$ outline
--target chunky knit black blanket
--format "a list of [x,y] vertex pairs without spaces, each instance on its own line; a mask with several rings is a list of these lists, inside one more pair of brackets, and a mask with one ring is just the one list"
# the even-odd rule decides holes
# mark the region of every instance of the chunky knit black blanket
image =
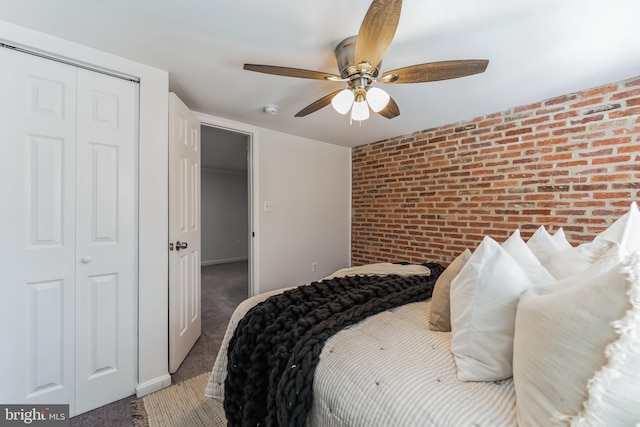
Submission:
[[229,427],[269,426],[304,426],[313,400],[313,380],[320,353],[326,340],[337,332],[370,316],[395,307],[430,298],[436,279],[445,268],[435,263],[425,263],[431,270],[430,276],[357,276],[331,279],[299,287],[271,297],[251,309],[239,323],[228,346],[228,370],[225,385],[224,406]]

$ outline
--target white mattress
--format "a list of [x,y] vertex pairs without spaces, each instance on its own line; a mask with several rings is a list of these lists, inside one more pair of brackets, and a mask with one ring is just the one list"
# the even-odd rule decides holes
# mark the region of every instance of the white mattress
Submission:
[[[451,334],[428,330],[428,322],[430,301],[410,304],[378,314],[336,334],[327,341],[321,354],[314,381],[314,402],[308,418],[308,427],[434,426],[445,427],[483,426],[492,427],[517,425],[515,410],[515,393],[512,379],[495,382],[461,382],[457,380],[455,364],[450,348]],[[226,371],[226,346],[231,336],[226,336],[213,369],[205,394],[223,400]],[[251,298],[239,306],[228,328],[227,335],[231,334],[237,322],[252,305],[281,290]]]

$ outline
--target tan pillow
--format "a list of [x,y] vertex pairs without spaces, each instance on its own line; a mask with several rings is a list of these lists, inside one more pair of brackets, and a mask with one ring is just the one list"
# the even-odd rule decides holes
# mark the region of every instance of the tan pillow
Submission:
[[434,287],[431,304],[429,323],[429,328],[434,331],[451,332],[450,311],[450,286],[452,281],[464,266],[472,254],[470,250],[466,249],[452,262],[438,278]]

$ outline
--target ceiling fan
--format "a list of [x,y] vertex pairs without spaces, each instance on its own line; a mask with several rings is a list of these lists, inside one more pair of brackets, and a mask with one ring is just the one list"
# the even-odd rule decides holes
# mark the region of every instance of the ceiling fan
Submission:
[[315,101],[297,113],[295,117],[302,117],[314,112],[330,104],[341,114],[346,114],[351,110],[351,120],[361,121],[369,118],[369,108],[384,117],[390,119],[400,115],[399,106],[385,91],[372,85],[372,83],[394,84],[428,82],[458,78],[484,72],[488,64],[489,60],[458,60],[435,62],[409,66],[385,72],[379,78],[381,63],[384,55],[391,43],[396,31],[400,16],[402,0],[373,0],[362,22],[357,36],[352,36],[339,43],[335,50],[340,75],[295,68],[268,65],[244,64],[244,70],[292,77],[343,82],[348,83],[348,88],[335,91]]

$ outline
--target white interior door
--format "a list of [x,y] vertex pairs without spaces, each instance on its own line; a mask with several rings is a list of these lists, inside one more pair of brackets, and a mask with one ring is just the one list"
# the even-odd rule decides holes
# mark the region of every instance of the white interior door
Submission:
[[200,121],[174,93],[170,93],[169,104],[169,229],[170,244],[169,275],[169,366],[171,374],[176,371],[201,334],[201,304],[200,273],[201,253],[200,230],[201,226],[200,193]]
[[0,47],[0,119],[0,234],[7,244],[0,245],[0,271],[4,274],[0,286],[0,322],[1,328],[0,403],[69,404],[72,416],[135,393],[136,379],[137,201],[137,85],[132,83]]

